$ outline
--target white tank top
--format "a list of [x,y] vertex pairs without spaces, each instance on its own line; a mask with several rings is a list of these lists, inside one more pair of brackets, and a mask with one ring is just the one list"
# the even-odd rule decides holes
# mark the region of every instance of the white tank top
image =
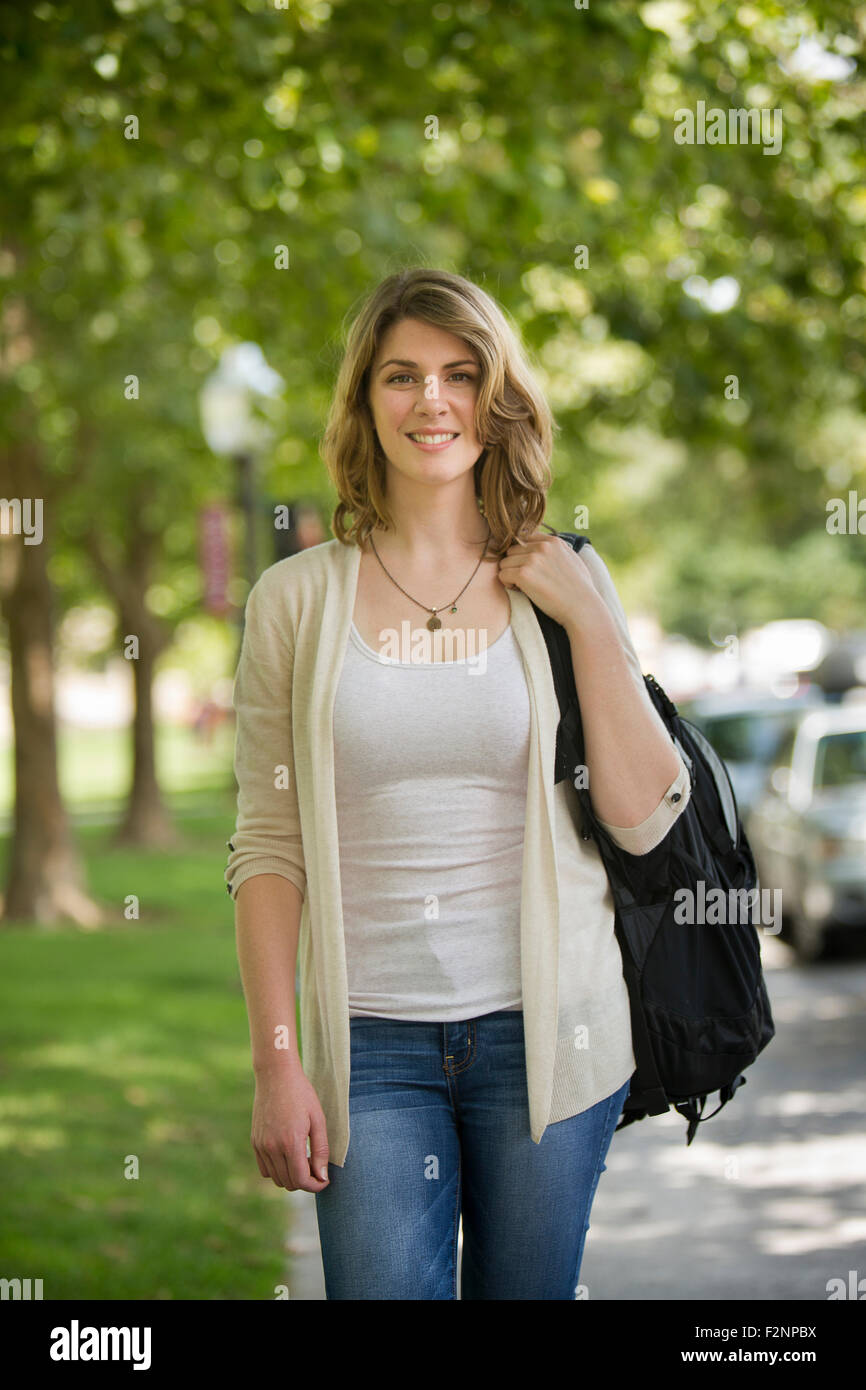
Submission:
[[529,695],[521,656],[510,625],[481,657],[442,662],[384,659],[364,642],[353,622],[335,700],[333,726],[339,847],[350,1015],[429,1021],[459,1021],[497,1010],[522,1008],[519,927],[530,730]]

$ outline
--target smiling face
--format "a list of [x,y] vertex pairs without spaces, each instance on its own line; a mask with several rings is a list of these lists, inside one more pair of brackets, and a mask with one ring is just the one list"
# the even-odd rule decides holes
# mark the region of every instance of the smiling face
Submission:
[[476,352],[460,338],[436,326],[414,319],[405,319],[391,326],[384,336],[370,373],[369,401],[378,438],[389,465],[406,477],[420,482],[441,483],[459,477],[473,467],[484,447],[475,434],[475,406],[480,385],[480,369]]

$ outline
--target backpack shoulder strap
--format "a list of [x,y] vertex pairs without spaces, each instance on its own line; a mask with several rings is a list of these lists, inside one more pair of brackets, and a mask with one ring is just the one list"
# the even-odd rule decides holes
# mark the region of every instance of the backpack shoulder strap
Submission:
[[[579,752],[578,762],[582,761],[583,734],[568,640],[562,627],[537,606],[532,604],[548,650],[561,717],[557,733],[554,780],[556,784],[572,774],[573,752]],[[588,536],[556,531],[548,526],[551,532],[567,542],[577,554],[585,544],[591,544]]]
[[[555,783],[571,776],[573,760],[583,761],[583,733],[568,640],[562,627],[533,604],[548,648],[561,715],[556,746]],[[669,1104],[659,1077],[641,1000],[641,980],[623,932],[617,910],[614,925],[623,961],[623,972],[630,997],[633,1048],[636,1066],[635,1076],[640,1082],[637,1114],[624,1112],[621,1125],[645,1113],[653,1115],[668,1112]],[[571,533],[557,533],[578,553],[585,544],[591,544],[588,536]]]

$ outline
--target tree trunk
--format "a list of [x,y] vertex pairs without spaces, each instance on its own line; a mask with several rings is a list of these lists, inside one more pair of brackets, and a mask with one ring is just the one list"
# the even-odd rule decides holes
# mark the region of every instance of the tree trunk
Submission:
[[177,834],[163,800],[156,773],[155,746],[152,693],[156,660],[165,644],[157,626],[143,603],[147,578],[142,574],[140,587],[135,585],[135,596],[140,599],[135,614],[129,612],[129,602],[121,608],[122,640],[134,633],[139,639],[138,658],[131,662],[135,693],[133,728],[133,777],[124,817],[115,837],[115,844],[166,848],[177,844]]
[[156,773],[152,691],[156,661],[170,640],[163,626],[147,607],[146,596],[151,580],[152,556],[159,542],[158,537],[142,529],[139,522],[140,508],[129,519],[128,537],[121,567],[111,561],[105,553],[100,534],[94,528],[85,536],[84,542],[95,569],[117,604],[121,648],[125,654],[129,638],[137,640],[137,654],[128,657],[134,688],[134,709],[132,733],[133,770],[131,786],[123,818],[112,841],[114,845],[128,847],[168,848],[177,844],[177,834],[163,800]]
[[[2,916],[3,922],[26,921],[45,926],[69,919],[83,927],[96,928],[104,923],[104,913],[87,891],[81,859],[73,840],[58,783],[53,658],[53,606],[47,563],[50,546],[44,534],[39,544],[25,544],[23,535],[4,534],[0,536],[0,608],[8,624],[14,740],[15,799],[14,823]],[[47,493],[32,455],[27,460],[28,495]],[[2,470],[3,486],[12,474],[12,493],[21,499],[24,469],[12,469],[8,457]],[[51,500],[43,509],[43,524],[50,520]]]

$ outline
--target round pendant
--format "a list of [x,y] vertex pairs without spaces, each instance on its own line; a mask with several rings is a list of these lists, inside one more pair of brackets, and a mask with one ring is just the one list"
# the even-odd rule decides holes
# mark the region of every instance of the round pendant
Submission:
[[433,615],[428,619],[427,624],[428,629],[433,630],[439,629],[442,626],[441,621],[437,616]]

